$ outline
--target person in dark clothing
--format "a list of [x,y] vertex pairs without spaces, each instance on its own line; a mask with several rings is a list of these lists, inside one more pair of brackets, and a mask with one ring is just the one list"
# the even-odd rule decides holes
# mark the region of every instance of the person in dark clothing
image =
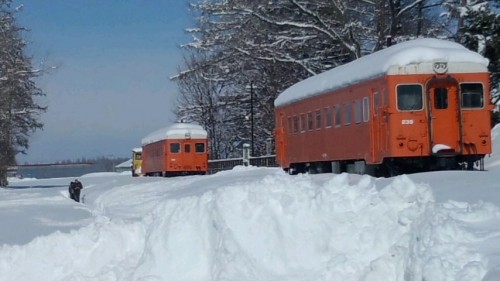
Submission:
[[70,197],[72,199],[76,201],[76,202],[80,202],[80,192],[83,188],[83,186],[81,182],[77,179],[76,179],[70,183],[68,191],[69,191]]
[[68,188],[68,191],[70,199],[74,200],[74,181],[70,182],[70,184]]

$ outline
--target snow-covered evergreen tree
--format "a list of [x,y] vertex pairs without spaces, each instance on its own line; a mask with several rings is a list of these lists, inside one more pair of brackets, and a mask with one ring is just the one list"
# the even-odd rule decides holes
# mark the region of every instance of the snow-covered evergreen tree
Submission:
[[35,130],[42,128],[42,124],[39,120],[39,114],[45,111],[45,107],[39,105],[35,99],[43,95],[42,91],[35,85],[33,79],[40,74],[40,70],[34,69],[32,65],[31,60],[25,53],[26,42],[22,38],[22,33],[23,29],[17,26],[15,18],[17,9],[11,9],[11,0],[0,0],[0,186],[4,186],[7,184],[6,177],[7,166],[15,164],[15,155],[18,153],[24,153],[29,145],[28,136]]

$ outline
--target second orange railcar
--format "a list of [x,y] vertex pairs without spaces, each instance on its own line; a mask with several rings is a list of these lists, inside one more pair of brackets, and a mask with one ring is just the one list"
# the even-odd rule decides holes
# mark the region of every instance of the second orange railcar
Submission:
[[208,167],[207,133],[200,125],[182,123],[178,123],[157,131],[146,137],[142,141],[142,174],[146,176],[166,176],[189,175],[203,175],[207,173]]
[[434,39],[418,39],[413,41],[402,43],[300,82],[283,92],[275,102],[276,108],[276,139],[277,159],[280,166],[291,173],[324,171],[366,173],[376,175],[387,175],[444,169],[473,168],[475,163],[482,164],[482,159],[491,152],[491,109],[489,90],[489,74],[487,70],[487,60],[455,43]]

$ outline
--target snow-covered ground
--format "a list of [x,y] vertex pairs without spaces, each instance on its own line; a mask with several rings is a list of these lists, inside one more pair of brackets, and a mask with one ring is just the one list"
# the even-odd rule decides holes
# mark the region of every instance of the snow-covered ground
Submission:
[[[167,280],[184,281],[223,280],[240,281],[275,280],[318,281],[322,280],[407,281],[448,281],[500,280],[500,157],[496,153],[486,159],[487,171],[454,171],[413,174],[388,179],[346,174],[336,175],[330,174],[290,176],[278,169],[270,168],[240,167],[213,175],[171,178],[133,178],[127,174],[95,174],[82,176],[84,204],[68,200],[67,187],[72,178],[12,181],[8,189],[0,189],[0,280]],[[500,151],[500,126],[492,130],[495,137],[495,151]]]

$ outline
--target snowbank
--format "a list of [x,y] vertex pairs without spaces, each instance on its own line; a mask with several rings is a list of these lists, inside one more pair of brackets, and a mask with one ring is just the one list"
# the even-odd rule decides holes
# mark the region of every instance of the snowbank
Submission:
[[[406,175],[389,180],[380,187],[381,180],[367,176],[326,174],[290,176],[277,169],[239,167],[216,175],[161,179],[118,177],[102,177],[88,178],[86,193],[86,205],[67,203],[91,211],[93,220],[85,226],[65,233],[57,231],[49,235],[40,236],[25,245],[3,245],[0,249],[0,270],[3,280],[47,280],[197,280],[298,280],[424,280],[428,281],[475,280],[493,280],[500,263],[497,257],[500,252],[500,220],[498,205],[481,201],[470,203],[454,201],[436,202],[433,187],[426,183],[417,183]],[[4,195],[8,190],[0,193],[0,200]]]

